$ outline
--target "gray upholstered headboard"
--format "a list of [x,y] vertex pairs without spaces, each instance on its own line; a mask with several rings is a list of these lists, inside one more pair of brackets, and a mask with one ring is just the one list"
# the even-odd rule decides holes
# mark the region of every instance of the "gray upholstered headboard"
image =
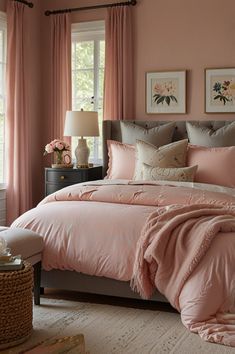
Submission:
[[[120,121],[111,121],[107,120],[103,122],[103,156],[104,176],[107,170],[108,164],[107,140],[114,140],[122,142],[121,129],[120,125]],[[182,139],[187,138],[186,121],[178,121],[174,123],[176,124],[175,131],[173,137],[173,141],[181,140]],[[195,121],[192,123],[196,123],[210,128],[217,129],[227,124],[231,124],[231,121]],[[149,121],[129,120],[127,121],[136,124],[143,127],[150,128],[164,124],[170,123],[167,121]]]

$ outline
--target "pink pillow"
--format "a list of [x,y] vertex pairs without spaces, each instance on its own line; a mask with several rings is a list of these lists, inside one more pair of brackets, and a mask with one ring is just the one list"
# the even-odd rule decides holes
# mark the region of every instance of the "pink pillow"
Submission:
[[188,150],[187,165],[190,166],[198,165],[194,181],[196,182],[213,184],[225,186],[235,188],[235,146],[227,147],[222,147],[210,148],[194,145],[188,145]]
[[108,140],[107,143],[108,147],[108,151],[109,161],[107,174],[106,178],[111,179],[126,179],[130,180],[133,179],[134,172],[135,168],[135,146],[118,142],[119,141]]

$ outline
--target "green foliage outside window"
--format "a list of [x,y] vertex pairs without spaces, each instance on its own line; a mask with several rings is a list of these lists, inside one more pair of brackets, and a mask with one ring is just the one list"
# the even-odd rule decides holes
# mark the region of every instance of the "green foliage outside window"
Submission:
[[[73,41],[72,46],[72,84],[73,106],[73,110],[89,110],[87,111],[97,110],[99,118],[100,138],[87,137],[87,142],[90,149],[90,159],[96,162],[102,159],[102,144],[101,146],[102,138],[101,136],[102,132],[103,108],[103,96],[104,74],[105,52],[105,40],[95,40],[77,41]],[[77,145],[77,137],[72,137],[72,153]]]

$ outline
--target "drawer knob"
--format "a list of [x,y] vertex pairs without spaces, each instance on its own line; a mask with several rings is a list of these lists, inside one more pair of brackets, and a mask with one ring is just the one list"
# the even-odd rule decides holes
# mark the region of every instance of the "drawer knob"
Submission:
[[60,178],[62,180],[66,179],[65,178],[65,176],[61,175]]

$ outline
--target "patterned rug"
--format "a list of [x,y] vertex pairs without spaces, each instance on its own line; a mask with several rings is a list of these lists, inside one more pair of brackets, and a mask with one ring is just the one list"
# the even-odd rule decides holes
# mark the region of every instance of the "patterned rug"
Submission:
[[181,325],[180,314],[174,313],[146,310],[99,304],[95,304],[43,298],[41,300],[41,306],[34,306],[34,330],[30,339],[20,346],[0,352],[2,354],[15,354],[32,347],[41,342],[50,338],[60,338],[66,336],[72,336],[82,333],[85,337],[86,350],[93,354],[176,354],[206,354],[208,353],[219,354],[235,353],[235,348],[231,348],[215,344],[207,343],[201,340],[198,335],[191,333]]

